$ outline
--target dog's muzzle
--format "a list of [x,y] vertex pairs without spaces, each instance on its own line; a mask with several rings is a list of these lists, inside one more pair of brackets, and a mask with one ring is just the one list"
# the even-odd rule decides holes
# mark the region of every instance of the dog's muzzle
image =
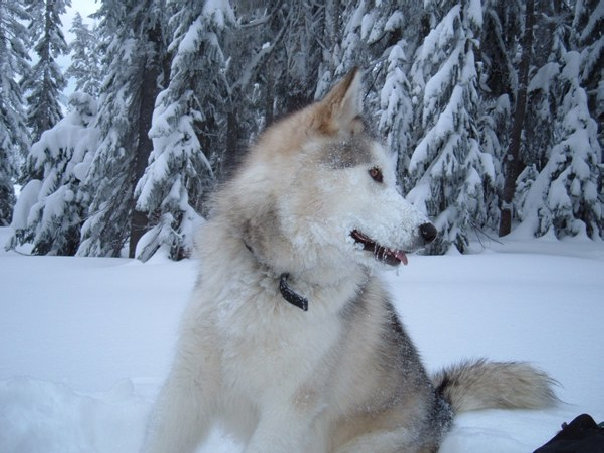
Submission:
[[[362,233],[357,230],[353,230],[350,234],[355,243],[362,245],[364,251],[372,252],[376,260],[392,266],[397,266],[401,264],[406,265],[408,264],[406,253],[410,251],[402,250],[392,249],[379,244],[368,236]],[[437,236],[437,229],[431,222],[422,223],[418,228],[420,237],[422,242],[421,246],[427,245],[434,241]]]

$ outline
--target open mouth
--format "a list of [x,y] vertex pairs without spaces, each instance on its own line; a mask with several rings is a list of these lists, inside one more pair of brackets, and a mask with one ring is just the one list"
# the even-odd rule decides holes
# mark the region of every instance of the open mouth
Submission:
[[392,266],[397,266],[401,264],[407,265],[408,261],[405,252],[400,250],[393,250],[383,246],[374,241],[367,236],[354,229],[350,234],[350,235],[356,243],[363,245],[363,250],[371,252],[374,256],[376,260]]

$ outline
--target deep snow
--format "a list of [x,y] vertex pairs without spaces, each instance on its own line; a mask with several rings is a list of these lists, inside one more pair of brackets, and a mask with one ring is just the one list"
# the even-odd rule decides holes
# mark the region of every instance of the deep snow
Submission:
[[[170,362],[179,318],[195,278],[195,261],[174,263],[158,257],[145,264],[123,259],[36,257],[0,252],[0,453],[137,452],[143,435],[146,416]],[[386,274],[402,318],[431,371],[464,358],[487,357],[496,360],[526,360],[550,373],[561,384],[556,390],[563,403],[553,409],[533,411],[483,411],[459,415],[441,449],[441,453],[496,452],[531,452],[558,432],[560,424],[588,411],[598,422],[604,420],[604,243],[587,240],[554,241],[546,239],[525,241],[516,239],[503,245],[492,242],[478,254],[462,256],[453,254],[441,257],[411,256],[409,266]],[[201,451],[205,453],[238,453],[242,449],[217,433]],[[0,229],[0,245],[8,238],[8,229]]]

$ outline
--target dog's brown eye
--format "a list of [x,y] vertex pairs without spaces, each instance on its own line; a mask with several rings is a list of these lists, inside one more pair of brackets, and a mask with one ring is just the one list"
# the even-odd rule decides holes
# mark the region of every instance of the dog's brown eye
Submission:
[[369,172],[370,176],[377,182],[382,183],[383,181],[383,176],[382,172],[379,168],[375,167],[369,170]]

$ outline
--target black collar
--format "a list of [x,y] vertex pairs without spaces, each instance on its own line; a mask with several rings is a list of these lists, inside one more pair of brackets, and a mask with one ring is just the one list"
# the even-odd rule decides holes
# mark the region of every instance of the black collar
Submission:
[[284,272],[280,277],[280,281],[279,288],[281,293],[285,300],[295,306],[296,306],[304,311],[308,311],[308,300],[294,291],[289,285],[287,281],[289,274]]
[[[279,289],[281,294],[286,301],[304,311],[308,311],[308,300],[293,290],[289,285],[287,281],[289,277],[289,273],[282,273],[280,276]],[[256,256],[252,248],[244,241],[245,246],[256,258]]]

